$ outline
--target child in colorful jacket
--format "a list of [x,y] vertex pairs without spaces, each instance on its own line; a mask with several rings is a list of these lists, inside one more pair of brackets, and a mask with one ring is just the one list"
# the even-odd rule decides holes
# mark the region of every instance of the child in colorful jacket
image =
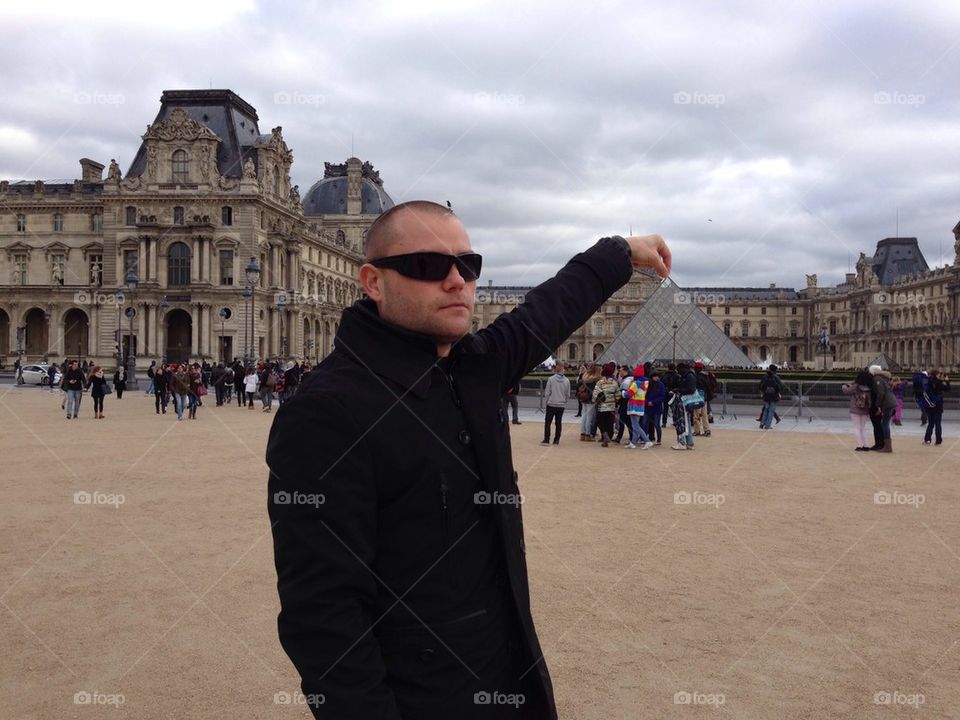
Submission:
[[631,435],[630,442],[626,447],[630,449],[636,449],[638,439],[643,441],[642,449],[648,449],[654,446],[642,426],[645,411],[647,382],[643,366],[638,364],[633,371],[633,381],[626,392],[627,404],[627,413],[631,423]]

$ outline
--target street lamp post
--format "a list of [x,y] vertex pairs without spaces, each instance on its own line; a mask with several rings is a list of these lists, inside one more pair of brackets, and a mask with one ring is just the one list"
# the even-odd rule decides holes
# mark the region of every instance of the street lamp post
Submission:
[[[138,385],[135,373],[136,355],[133,345],[134,334],[133,331],[133,320],[137,313],[135,305],[131,298],[131,304],[127,311],[127,315],[129,319],[129,336],[127,362],[126,383],[128,388],[134,389],[138,389]],[[132,267],[126,274],[125,280],[132,297],[138,283],[138,275]]]
[[250,316],[251,323],[250,344],[250,365],[255,359],[255,348],[256,344],[255,329],[255,289],[258,282],[261,270],[256,258],[252,256],[245,269],[247,285],[250,290],[251,309]]
[[[244,320],[244,368],[248,367],[251,363],[249,336],[249,331],[250,325]],[[249,309],[249,302],[252,296],[252,291],[250,287],[245,287],[241,294],[244,300],[248,316],[250,314]]]
[[221,308],[218,314],[221,321],[221,336],[220,340],[221,350],[221,360],[225,366],[227,364],[226,353],[225,355],[226,347],[226,343],[224,325],[228,312],[226,308]]
[[672,325],[672,329],[673,333],[672,338],[672,361],[675,366],[676,363],[676,340],[677,332],[679,328],[678,324],[675,321]]
[[117,359],[117,369],[123,366],[122,343],[122,339],[121,308],[125,298],[124,294],[121,290],[117,290],[115,294],[115,299],[117,307],[117,324],[116,335]]

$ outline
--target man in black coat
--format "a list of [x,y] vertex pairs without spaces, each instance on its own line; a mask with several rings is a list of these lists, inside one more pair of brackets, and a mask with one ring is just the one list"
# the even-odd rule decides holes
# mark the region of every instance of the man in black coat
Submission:
[[519,489],[512,463],[508,420],[500,397],[577,328],[641,266],[669,274],[670,254],[661,237],[605,238],[573,259],[553,278],[526,295],[525,302],[473,336],[469,332],[481,259],[472,252],[465,228],[451,211],[437,204],[417,201],[393,207],[371,226],[360,280],[367,297],[343,312],[334,351],[304,379],[298,394],[280,408],[270,434],[266,457],[270,469],[268,503],[282,611],[278,619],[280,641],[302,677],[302,692],[316,717],[343,720],[434,720],[484,718],[556,719],[552,687],[531,616]]

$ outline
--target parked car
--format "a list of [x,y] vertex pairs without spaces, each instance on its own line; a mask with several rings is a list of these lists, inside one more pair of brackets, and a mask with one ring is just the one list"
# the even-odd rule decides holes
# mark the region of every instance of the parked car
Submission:
[[45,385],[49,384],[48,366],[44,364],[36,364],[32,365],[24,365],[22,368],[22,376],[23,384],[32,384]]

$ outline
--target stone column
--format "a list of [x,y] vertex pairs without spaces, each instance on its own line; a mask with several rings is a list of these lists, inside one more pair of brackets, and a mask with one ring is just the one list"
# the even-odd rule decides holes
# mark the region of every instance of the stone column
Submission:
[[100,312],[101,309],[99,305],[93,304],[91,308],[89,316],[88,331],[88,340],[86,352],[90,357],[98,355]]
[[190,264],[191,274],[190,279],[192,284],[199,282],[199,275],[200,271],[199,266],[201,258],[200,249],[200,241],[197,237],[193,237],[190,244],[191,250],[191,266]]
[[158,259],[157,272],[157,281],[161,287],[166,287],[168,282],[168,263],[166,258],[159,256],[159,240],[157,240],[157,255]]
[[146,331],[146,317],[147,307],[146,303],[141,303],[138,308],[137,318],[137,339],[138,337],[137,357],[139,358],[145,355],[149,344],[147,340]]
[[198,338],[200,319],[199,304],[191,304],[191,338],[190,355],[193,359],[199,352]]

